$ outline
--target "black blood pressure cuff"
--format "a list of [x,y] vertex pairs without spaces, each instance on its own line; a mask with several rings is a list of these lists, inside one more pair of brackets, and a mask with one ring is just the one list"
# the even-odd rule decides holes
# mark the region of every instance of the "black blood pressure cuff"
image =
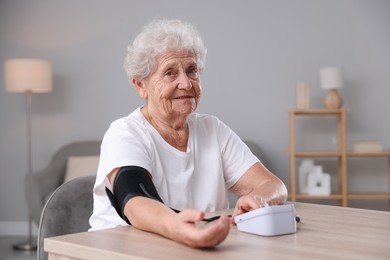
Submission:
[[127,202],[131,199],[135,197],[140,196],[149,198],[154,199],[163,203],[153,183],[149,173],[146,169],[136,166],[127,166],[119,169],[119,170],[115,177],[113,186],[114,194],[106,187],[106,192],[109,199],[112,205],[115,209],[119,216],[123,219],[129,224],[131,224],[127,218],[124,213],[124,208]]

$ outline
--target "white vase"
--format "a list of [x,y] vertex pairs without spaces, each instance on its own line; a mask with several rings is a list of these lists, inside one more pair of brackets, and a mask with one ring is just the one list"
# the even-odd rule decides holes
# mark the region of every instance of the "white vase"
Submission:
[[299,167],[298,172],[299,184],[298,182],[299,193],[303,193],[303,194],[307,193],[307,186],[308,186],[307,182],[308,176],[310,172],[314,167],[314,161],[310,159],[303,159]]

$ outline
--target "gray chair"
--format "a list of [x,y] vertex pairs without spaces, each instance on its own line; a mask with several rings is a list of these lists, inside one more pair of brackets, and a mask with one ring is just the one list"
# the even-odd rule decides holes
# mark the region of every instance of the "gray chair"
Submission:
[[87,231],[89,228],[89,218],[92,214],[93,208],[93,188],[95,180],[95,176],[87,176],[73,179],[63,184],[57,189],[52,194],[45,205],[41,215],[38,232],[38,248],[37,252],[38,260],[45,260],[48,258],[48,254],[44,251],[43,244],[44,238]]
[[67,160],[69,156],[78,156],[99,155],[101,141],[78,141],[65,145],[57,151],[51,159],[49,164],[47,167],[40,171],[27,174],[25,182],[25,193],[30,217],[38,226],[42,210],[48,198],[63,182],[66,170]]

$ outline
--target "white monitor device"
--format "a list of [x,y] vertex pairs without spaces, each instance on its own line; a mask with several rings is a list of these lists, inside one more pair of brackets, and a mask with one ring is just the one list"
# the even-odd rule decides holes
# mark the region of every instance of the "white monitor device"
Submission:
[[287,204],[285,205],[278,205],[261,208],[236,216],[235,219],[236,224],[239,231],[250,233],[263,236],[272,236],[295,233],[296,231],[296,223],[295,208],[293,204]]

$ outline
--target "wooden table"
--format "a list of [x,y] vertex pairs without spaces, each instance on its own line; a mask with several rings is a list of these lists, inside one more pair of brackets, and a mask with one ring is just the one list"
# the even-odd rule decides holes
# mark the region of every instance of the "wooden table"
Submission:
[[198,260],[213,259],[325,259],[390,259],[390,212],[368,210],[331,206],[302,203],[295,203],[297,213],[301,219],[297,233],[293,234],[273,237],[265,237],[239,232],[233,224],[226,240],[216,247],[208,249],[194,249],[154,234],[141,231],[130,226],[110,229],[100,231],[80,233],[45,239],[44,244],[45,249],[49,254],[49,259],[92,259],[96,260],[105,259],[194,259]]

